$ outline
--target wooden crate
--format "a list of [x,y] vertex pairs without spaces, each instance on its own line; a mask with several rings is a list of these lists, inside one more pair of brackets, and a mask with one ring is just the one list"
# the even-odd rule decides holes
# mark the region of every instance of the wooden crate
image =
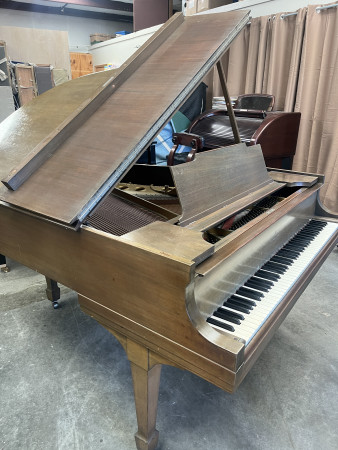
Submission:
[[92,56],[91,54],[83,53],[72,52],[70,53],[70,57],[71,69],[72,79],[78,78],[78,77],[92,73],[93,73],[93,69]]
[[33,66],[22,64],[16,64],[15,69],[16,83],[17,83],[20,106],[22,106],[30,101],[37,96],[37,89],[35,81],[34,70]]
[[102,64],[94,66],[94,72],[97,72],[104,71],[105,65],[106,64]]

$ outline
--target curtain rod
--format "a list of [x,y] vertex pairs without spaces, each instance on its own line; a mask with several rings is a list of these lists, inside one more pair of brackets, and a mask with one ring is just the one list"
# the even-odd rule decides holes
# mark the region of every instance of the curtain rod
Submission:
[[293,16],[298,14],[298,12],[293,12],[291,13],[282,14],[281,17],[280,15],[281,19],[287,18],[285,17]]
[[319,13],[323,10],[324,10],[332,8],[338,7],[338,3],[336,4],[329,5],[318,7],[316,7],[316,12]]
[[[316,7],[316,12],[319,13],[323,10],[329,9],[333,8],[338,7],[338,3],[335,4],[318,7]],[[293,16],[298,14],[297,10],[296,12],[288,13],[280,15],[281,19],[285,19],[286,17]],[[247,25],[251,25],[251,21],[250,20],[247,24]]]

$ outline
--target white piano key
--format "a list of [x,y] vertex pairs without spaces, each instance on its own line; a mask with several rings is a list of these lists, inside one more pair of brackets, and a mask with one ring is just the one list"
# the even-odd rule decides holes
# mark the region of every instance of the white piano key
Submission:
[[[274,283],[268,292],[261,291],[257,288],[246,286],[244,287],[254,292],[263,294],[260,301],[245,296],[245,293],[235,293],[236,296],[248,300],[253,300],[256,304],[249,314],[242,313],[244,318],[239,325],[224,320],[224,322],[233,327],[234,331],[230,333],[245,340],[246,346],[285,297],[287,293],[297,281],[309,265],[331,237],[338,230],[338,224],[332,223],[327,223],[325,227],[318,231],[318,233],[301,252],[298,257],[292,260],[292,264],[281,266],[287,268],[283,274],[278,274],[280,278],[276,281],[268,280]],[[275,274],[272,269],[267,268],[262,270]],[[258,278],[264,279],[262,275],[253,275]],[[216,320],[222,321],[222,319],[212,316]],[[297,234],[302,236],[302,230]],[[225,305],[221,308],[228,309]],[[231,313],[235,311],[230,309]],[[219,328],[215,325],[214,328]]]

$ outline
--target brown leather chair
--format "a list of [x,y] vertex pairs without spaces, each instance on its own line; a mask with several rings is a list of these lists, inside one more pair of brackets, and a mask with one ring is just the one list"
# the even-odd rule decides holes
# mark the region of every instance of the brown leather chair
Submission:
[[[235,110],[236,120],[238,127],[241,141],[249,145],[261,144],[263,155],[267,166],[276,168],[291,169],[293,157],[295,155],[301,113],[253,111],[247,111]],[[232,129],[227,111],[214,109],[206,112],[196,118],[189,128],[186,136],[182,136],[185,145],[189,145],[189,136],[193,137],[192,142],[198,141],[198,145],[193,148],[192,153],[214,149],[231,145],[235,143]],[[174,161],[175,145],[171,153],[169,162],[174,165]],[[202,149],[200,143],[196,138],[196,136],[201,138],[203,145]],[[193,154],[189,154],[189,160],[193,159]]]

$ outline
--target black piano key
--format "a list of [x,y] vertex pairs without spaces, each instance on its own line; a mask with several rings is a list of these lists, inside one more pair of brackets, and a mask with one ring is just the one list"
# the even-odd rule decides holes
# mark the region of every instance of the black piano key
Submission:
[[256,307],[256,302],[253,300],[243,298],[234,294],[228,299],[226,300],[231,303],[236,302],[234,303],[242,305],[245,307],[246,307],[251,310],[255,305]]
[[287,248],[291,248],[289,249],[297,251],[301,253],[302,253],[306,247],[305,245],[297,244],[298,243],[293,243],[290,242],[287,244]]
[[254,289],[256,289],[263,292],[269,292],[270,289],[262,285],[251,280],[248,280],[245,284],[244,282],[244,286],[250,287]]
[[[248,308],[241,305],[234,301],[231,301],[230,303],[229,299],[222,304],[228,308],[247,314],[250,314],[250,310]],[[251,306],[250,309],[253,309]]]
[[309,231],[307,230],[303,230],[296,236],[303,239],[307,239],[312,240],[316,237]]
[[265,280],[260,279],[255,277],[251,277],[246,281],[252,283],[260,287],[270,289],[273,285],[273,283],[271,281]]
[[309,242],[307,238],[306,240],[306,238],[299,235],[295,235],[289,242],[299,242],[303,243],[307,245],[309,245]]
[[[227,309],[218,308],[214,313],[215,316],[227,321],[240,325],[242,320],[246,318],[238,313],[250,314],[250,310],[253,310],[256,305],[255,301],[261,301],[264,296],[264,292],[268,292],[280,278],[280,275],[284,274],[305,249],[316,237],[326,225],[326,223],[312,220],[292,238],[274,255],[252,276],[245,281],[244,285],[238,288],[235,294],[225,300],[223,304]],[[232,328],[229,324],[220,322],[210,316],[208,321],[226,329]]]
[[213,316],[230,322],[235,324],[240,325],[240,320],[231,316],[230,314],[228,315],[226,311],[222,312],[218,310],[216,310],[215,312],[214,310]]
[[298,234],[301,234],[305,232],[320,231],[321,231],[320,229],[314,226],[312,226],[309,224],[307,225],[301,230],[300,231]]
[[275,254],[278,256],[283,256],[292,260],[294,260],[298,258],[298,255],[295,255],[290,252],[291,251],[286,251],[282,249]]
[[286,268],[281,266],[279,268],[278,265],[276,263],[268,262],[262,266],[262,270],[263,269],[271,270],[271,272],[274,272],[278,274],[284,274],[286,270]]
[[260,301],[263,294],[256,291],[256,292],[248,288],[242,287],[240,287],[236,292],[236,294],[240,295],[247,298],[255,300]]
[[314,219],[310,219],[312,220],[308,223],[317,224],[322,224],[324,226],[328,225],[327,224],[327,222],[322,220]]
[[271,259],[271,261],[280,263],[281,264],[288,266],[292,265],[293,261],[289,259],[282,256],[280,256],[274,255]]
[[318,221],[314,220],[313,220],[307,224],[306,227],[312,227],[310,228],[316,227],[322,229],[327,225],[327,222]]
[[218,326],[227,330],[230,331],[234,332],[235,331],[234,327],[224,322],[220,321],[217,320],[211,317],[210,316],[207,320],[208,323]]
[[249,279],[252,280],[254,280],[268,287],[270,287],[274,286],[274,283],[272,281],[261,278],[255,277],[257,276],[253,276]]
[[305,247],[309,246],[310,242],[309,241],[305,239],[301,239],[299,236],[298,238],[294,238],[289,242],[292,243],[296,243],[304,246]]
[[225,313],[230,316],[234,318],[235,319],[240,320],[240,321],[245,319],[243,315],[233,311],[229,311],[221,307],[216,311],[219,311],[221,313]]
[[293,253],[299,256],[302,252],[302,250],[297,249],[293,246],[288,244],[283,247],[283,250],[292,252]]
[[316,223],[315,221],[312,221],[308,222],[305,226],[305,228],[321,228],[321,226],[319,222]]
[[256,275],[263,278],[273,281],[278,282],[278,280],[280,277],[280,275],[263,269],[259,269],[255,274]]
[[[316,228],[314,227],[319,227],[323,228],[320,221],[318,221],[312,220],[308,222],[305,227]],[[326,224],[324,226],[327,224],[324,222],[322,222],[322,224]]]
[[297,258],[302,252],[299,251],[291,248],[287,246],[285,246],[278,251],[290,254],[291,257]]
[[321,227],[317,226],[319,227],[312,225],[308,225],[304,227],[301,231],[301,232],[305,231],[306,232],[321,232],[323,228],[324,227]]
[[313,239],[314,238],[320,233],[320,231],[316,231],[308,230],[303,229],[300,233],[300,236],[304,237],[308,237]]

